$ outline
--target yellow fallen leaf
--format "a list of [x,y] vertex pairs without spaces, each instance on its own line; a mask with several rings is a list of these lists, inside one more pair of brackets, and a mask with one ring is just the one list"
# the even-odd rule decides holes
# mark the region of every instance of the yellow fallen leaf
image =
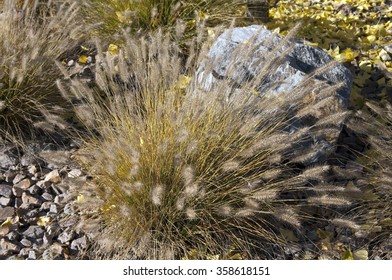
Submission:
[[44,217],[40,217],[37,222],[37,225],[42,226],[46,226],[50,221],[50,217],[48,217],[42,216]]
[[78,62],[82,64],[86,64],[87,62],[87,56],[83,55],[79,57]]
[[12,221],[12,219],[11,218],[7,218],[0,226],[1,227],[3,227],[8,226],[13,224]]
[[358,250],[353,253],[353,259],[356,260],[368,260],[368,252],[365,250]]
[[119,21],[122,23],[124,22],[125,18],[122,12],[118,11],[115,12],[115,13]]
[[366,37],[369,43],[371,43],[375,42],[377,38],[376,37],[375,35],[370,35]]
[[116,208],[116,206],[115,205],[111,205],[109,206],[104,206],[100,207],[101,212],[102,211],[106,211],[110,210],[114,208]]
[[110,55],[113,55],[118,54],[118,46],[114,44],[110,44],[108,47],[108,51]]
[[359,51],[354,51],[350,48],[346,49],[341,55],[341,58],[345,59],[344,60],[349,62],[353,60],[359,55]]
[[190,77],[185,75],[181,75],[179,78],[177,85],[178,88],[181,89],[185,89],[188,85],[191,80],[191,78]]
[[77,197],[77,201],[78,203],[82,203],[85,202],[85,197],[81,194],[80,193]]

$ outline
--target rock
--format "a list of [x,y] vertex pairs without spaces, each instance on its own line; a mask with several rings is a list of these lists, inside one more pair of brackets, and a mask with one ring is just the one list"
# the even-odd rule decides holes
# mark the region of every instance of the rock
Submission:
[[70,227],[74,225],[79,221],[79,217],[76,215],[72,215],[60,220],[59,223],[59,225],[63,228],[65,228]]
[[22,196],[22,195],[25,191],[22,189],[18,187],[13,186],[12,189],[13,195],[17,197],[18,198]]
[[47,174],[46,175],[44,181],[46,182],[57,183],[61,181],[61,178],[58,170],[56,169],[52,171]]
[[68,242],[74,238],[75,234],[75,232],[69,228],[68,228],[62,232],[58,237],[58,239],[62,244],[63,242],[63,244]]
[[11,198],[7,197],[0,197],[0,206],[3,206],[4,207],[12,205],[12,201],[13,201]]
[[30,260],[34,260],[38,257],[36,257],[36,252],[34,250],[30,250],[28,254],[28,258],[26,259]]
[[50,233],[45,232],[43,238],[43,244],[48,245],[52,243],[52,239],[53,239],[52,235],[48,234]]
[[0,196],[9,198],[10,196],[11,198],[12,192],[12,186],[4,184],[0,184]]
[[39,153],[39,157],[43,159],[47,163],[47,167],[53,169],[59,169],[66,165],[70,160],[70,152],[68,151],[61,151],[46,150],[48,151],[43,151]]
[[86,248],[87,246],[87,241],[86,236],[84,236],[77,239],[73,240],[70,246],[71,250],[78,251],[79,251]]
[[32,183],[32,182],[29,178],[25,178],[27,179],[24,179],[15,184],[14,185],[15,188],[19,188],[23,190],[26,190],[31,187]]
[[11,168],[9,167],[17,165],[19,161],[17,157],[10,155],[4,154],[0,154],[0,167],[6,169]]
[[8,219],[8,218],[12,218],[13,217],[15,213],[15,209],[12,207],[3,207],[5,208],[0,208],[0,223],[1,223]]
[[42,189],[44,189],[50,186],[51,184],[51,182],[49,181],[41,180],[37,182],[36,185]]
[[38,172],[38,168],[34,165],[30,165],[27,170],[28,170],[29,173],[33,175],[34,175]]
[[79,169],[73,169],[68,173],[68,177],[73,178],[74,178],[78,177],[82,175],[82,171]]
[[34,209],[32,210],[31,210],[27,212],[22,216],[25,221],[31,224],[32,223],[38,220],[40,212],[40,210],[38,209]]
[[20,197],[16,197],[14,201],[14,206],[15,208],[19,208],[23,203],[21,198]]
[[54,222],[50,224],[47,228],[47,230],[46,228],[48,234],[52,236],[55,236],[61,233],[61,229],[58,223]]
[[49,213],[52,213],[57,214],[58,212],[58,206],[56,204],[52,203],[49,209]]
[[19,233],[17,231],[13,230],[7,234],[6,237],[7,237],[9,241],[15,242],[19,241],[21,237]]
[[42,257],[45,260],[61,259],[64,251],[63,247],[58,243],[54,243],[47,249],[43,252]]
[[39,226],[33,226],[33,225],[28,228],[28,229],[23,232],[23,235],[28,238],[35,239],[42,238],[44,234],[45,231]]
[[32,185],[28,190],[30,194],[35,195],[40,195],[42,194],[42,190],[39,186],[35,185]]
[[18,173],[16,171],[12,170],[7,170],[4,175],[5,181],[8,183],[12,183],[13,180]]
[[[204,73],[204,69],[202,66],[198,71],[198,76],[205,88],[210,89],[219,84],[219,79],[231,79],[240,85],[251,78],[257,76],[261,69],[265,60],[271,58],[272,47],[262,43],[272,35],[272,45],[276,46],[283,38],[260,26],[254,25],[252,26],[236,28],[225,32],[219,36],[210,49],[208,55],[215,64],[213,69],[213,73]],[[269,74],[267,79],[259,87],[260,92],[267,91],[273,95],[285,94],[300,84],[305,75],[333,60],[327,53],[320,49],[305,45],[297,42],[295,46],[283,60],[277,70],[273,73]],[[340,103],[343,108],[347,107],[350,97],[351,88],[353,79],[349,70],[342,65],[338,65],[313,79],[324,80],[333,85],[343,82],[343,87],[337,91]],[[260,44],[254,52],[246,58],[242,57],[235,57],[235,50],[242,44],[248,43],[256,36],[255,44]],[[227,73],[229,64],[231,66],[235,58],[239,65],[233,73]],[[287,46],[282,46],[280,53],[287,49]],[[279,81],[278,84],[273,83]]]
[[[338,119],[330,130],[320,126],[315,126],[318,120],[322,120],[331,115],[345,112],[349,103],[353,77],[351,73],[345,66],[339,64],[307,80],[308,74],[334,60],[321,49],[312,47],[298,42],[289,44],[294,47],[290,50],[288,44],[283,44],[275,55],[271,51],[282,41],[282,37],[260,26],[253,26],[237,28],[225,32],[216,39],[209,51],[207,63],[214,63],[211,70],[202,64],[197,71],[197,80],[196,84],[202,95],[205,91],[213,93],[225,81],[231,81],[232,87],[225,85],[225,100],[236,106],[235,101],[240,99],[246,88],[242,90],[242,85],[259,77],[264,65],[273,59],[272,55],[279,57],[279,61],[274,70],[267,69],[263,80],[255,87],[261,96],[254,95],[255,103],[264,93],[267,98],[275,98],[280,99],[291,98],[290,94],[295,90],[300,90],[303,86],[302,82],[306,81],[317,89],[322,82],[325,89],[328,85],[342,85],[336,92],[330,90],[330,100],[308,116],[302,117],[295,116],[299,109],[295,105],[281,113],[287,117],[288,122],[284,131],[291,134],[305,127],[311,128],[298,143],[294,143],[283,152],[289,156],[293,163],[300,163],[304,166],[310,166],[327,160],[330,155],[335,151],[338,138],[343,127],[344,118]],[[315,104],[323,99],[316,94],[320,91],[314,91],[314,95],[309,95],[297,100],[298,104],[303,106]],[[255,112],[250,109],[251,114],[259,114],[261,119],[268,112],[260,111]],[[249,54],[238,55],[238,51],[244,49],[253,51]],[[286,50],[287,54],[281,55]]]
[[22,200],[23,204],[35,206],[39,206],[40,204],[40,200],[37,198],[33,196],[26,194],[26,192],[23,192],[22,195]]
[[14,176],[13,183],[14,185],[18,183],[24,179],[25,177],[26,179],[26,175],[24,174],[19,173],[17,174],[16,174],[15,178]]
[[19,253],[18,256],[18,257],[27,258],[29,254],[29,252],[31,249],[32,248],[24,247],[26,248],[22,248]]
[[64,207],[64,213],[70,215],[74,214],[75,212],[75,210],[72,204],[71,203],[67,203]]
[[42,203],[40,209],[41,210],[49,210],[52,203],[51,201],[46,201]]
[[44,165],[44,161],[30,154],[25,154],[21,157],[20,162],[21,166],[25,167],[30,166],[40,165]]
[[32,246],[32,242],[29,240],[25,238],[24,238],[19,242],[25,247],[30,247]]
[[44,200],[48,201],[52,201],[54,197],[53,196],[53,195],[46,192],[44,192],[41,196]]
[[4,238],[3,237],[0,241],[0,247],[6,256],[12,253],[18,253],[20,251],[21,247],[9,241]]

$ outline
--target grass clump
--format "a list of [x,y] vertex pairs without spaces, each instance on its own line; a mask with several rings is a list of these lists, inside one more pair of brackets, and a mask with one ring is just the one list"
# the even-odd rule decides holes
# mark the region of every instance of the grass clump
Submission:
[[[76,45],[81,24],[75,21],[77,10],[76,4],[66,3],[57,6],[56,10],[51,10],[51,13],[37,13],[39,5],[31,6],[29,1],[25,1],[20,10],[15,1],[4,1],[0,18],[0,130],[7,140],[15,141],[27,138],[31,138],[40,127],[49,129],[56,125],[62,127],[63,123],[57,114],[64,109],[60,107],[63,101],[54,81],[61,77],[61,73],[55,63],[65,51]],[[54,4],[49,7],[54,9]]]
[[364,194],[363,201],[359,210],[355,212],[358,220],[362,225],[368,235],[374,238],[374,243],[378,243],[392,234],[392,204],[391,200],[392,192],[392,107],[388,101],[383,105],[372,102],[366,102],[366,107],[361,111],[357,112],[354,119],[350,121],[351,128],[360,135],[367,146],[363,154],[358,159],[361,164],[365,167],[366,175],[362,180]]
[[[349,205],[340,188],[315,191],[313,186],[326,181],[331,166],[322,163],[303,169],[301,162],[305,161],[313,148],[305,146],[312,138],[310,134],[315,133],[326,126],[333,127],[336,120],[314,115],[314,123],[298,130],[293,124],[311,113],[311,107],[334,94],[336,89],[324,83],[314,84],[306,79],[287,96],[273,96],[258,92],[259,84],[280,61],[273,58],[285,43],[289,45],[290,35],[278,46],[272,46],[273,52],[264,61],[266,65],[258,76],[238,87],[229,79],[220,81],[212,91],[202,87],[218,60],[211,60],[207,54],[208,41],[201,49],[201,53],[194,60],[183,63],[180,48],[160,31],[153,35],[139,39],[127,35],[126,44],[117,54],[103,53],[98,42],[98,51],[95,88],[90,88],[74,79],[69,86],[59,84],[64,96],[81,100],[75,110],[89,133],[81,136],[84,142],[77,156],[93,179],[81,189],[76,190],[83,222],[79,225],[92,236],[93,244],[86,254],[91,258],[138,258],[157,259],[192,258],[196,256],[227,255],[238,250],[243,258],[274,255],[268,248],[277,248],[286,242],[280,234],[280,229],[289,229],[297,233],[301,227],[301,211],[304,206],[320,207],[324,205],[333,207]],[[252,52],[247,43],[238,48],[236,57],[228,69],[241,65]],[[204,76],[198,70],[200,65],[204,66]],[[313,97],[318,89],[323,94]]]
[[[84,14],[83,18],[90,24],[96,25],[95,31],[96,35],[102,39],[107,39],[111,43],[120,40],[121,30],[126,30],[132,33],[140,33],[145,34],[153,30],[160,28],[165,28],[173,34],[185,32],[185,38],[190,38],[196,34],[196,26],[199,21],[206,21],[208,26],[215,26],[222,23],[229,23],[234,18],[244,17],[245,11],[245,0],[206,0],[189,1],[167,0],[148,0],[144,1],[130,0],[86,0],[84,7]],[[179,25],[177,24],[180,19],[183,24]]]

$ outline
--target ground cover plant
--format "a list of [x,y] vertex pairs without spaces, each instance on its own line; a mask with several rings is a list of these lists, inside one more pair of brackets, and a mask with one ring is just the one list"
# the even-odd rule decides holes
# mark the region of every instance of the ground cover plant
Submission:
[[[5,139],[17,142],[25,138],[32,138],[38,128],[49,129],[56,125],[63,128],[64,124],[58,113],[63,110],[61,96],[55,84],[56,79],[61,78],[61,72],[55,63],[67,50],[76,46],[79,38],[78,30],[80,30],[78,23],[74,21],[77,13],[76,4],[58,5],[56,10],[49,14],[38,12],[38,5],[34,8],[29,5],[30,1],[25,1],[25,7],[20,7],[13,1],[4,1],[0,18],[0,55],[1,59],[0,64],[0,131]],[[61,26],[68,26],[62,29]]]

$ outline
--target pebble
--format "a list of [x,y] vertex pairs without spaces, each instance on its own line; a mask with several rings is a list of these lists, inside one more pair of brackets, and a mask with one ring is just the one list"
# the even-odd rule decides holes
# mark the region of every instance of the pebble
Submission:
[[49,213],[52,213],[57,214],[58,213],[58,209],[57,205],[52,203],[50,206],[49,211]]
[[35,260],[36,260],[37,256],[36,258],[36,252],[34,250],[30,250],[28,254],[28,258],[26,259]]
[[23,204],[35,206],[40,206],[40,200],[33,196],[26,194],[26,192],[23,192],[22,195],[22,200]]
[[14,187],[24,189],[22,190],[26,190],[31,187],[32,183],[32,182],[29,178],[25,178],[27,179],[24,179],[15,184],[14,183]]
[[40,195],[42,194],[42,190],[39,186],[35,185],[32,185],[28,190],[30,194],[35,195]]
[[23,232],[23,235],[26,237],[34,239],[42,238],[44,234],[44,230],[39,226],[30,226],[27,230]]
[[4,253],[9,254],[10,252],[17,253],[19,252],[21,248],[16,244],[13,243],[9,241],[4,238],[3,237],[0,241],[0,246],[3,252],[6,252]]
[[8,219],[6,218],[11,218],[13,217],[15,213],[15,209],[12,207],[3,207],[5,208],[0,208],[0,223],[1,223]]
[[45,165],[45,162],[41,159],[33,155],[29,154],[24,154],[21,159],[20,162],[21,166],[25,167],[39,165]]
[[53,196],[53,195],[46,192],[44,192],[41,196],[44,200],[48,201],[52,201],[54,197]]
[[0,167],[6,169],[10,168],[10,167],[18,164],[18,159],[15,157],[5,154],[0,154]]
[[22,248],[19,253],[18,256],[19,257],[25,258],[28,257],[29,253],[29,252],[31,249],[32,248],[24,247],[26,248]]
[[7,197],[7,198],[11,197],[12,193],[12,186],[4,184],[0,184],[0,196]]
[[0,197],[0,205],[4,207],[9,206],[12,204],[12,199],[8,197]]
[[43,244],[47,245],[52,243],[53,238],[49,233],[45,232],[43,238]]
[[82,171],[79,169],[72,169],[72,170],[68,172],[68,177],[73,178],[80,177],[82,175]]
[[74,238],[75,234],[75,232],[69,228],[66,229],[66,230],[61,233],[58,237],[58,240],[62,242],[60,243],[66,243],[70,241]]
[[43,252],[42,257],[45,260],[51,260],[61,258],[64,251],[63,247],[58,243],[54,243],[47,249]]
[[21,188],[13,186],[12,188],[12,192],[14,196],[19,197],[23,196],[22,195],[25,191]]
[[18,183],[22,180],[26,178],[26,175],[19,173],[14,177],[14,178],[12,182],[14,185]]
[[7,240],[18,241],[22,238],[21,237],[20,234],[14,230],[10,232],[5,236],[9,239]]
[[35,175],[38,171],[38,167],[37,169],[36,165],[30,165],[27,170],[28,170],[29,173],[33,175]]
[[57,183],[61,181],[61,178],[58,170],[56,169],[52,171],[47,174],[46,175],[44,181],[46,182]]
[[87,241],[86,236],[82,236],[84,237],[81,237],[72,241],[71,246],[70,245],[71,250],[79,251],[86,248],[87,246]]
[[32,246],[32,242],[29,240],[25,238],[24,238],[19,242],[25,247],[30,247]]
[[11,170],[7,170],[4,174],[5,181],[8,183],[12,183],[13,180],[18,173],[15,171]]
[[49,210],[52,203],[51,201],[46,201],[42,203],[40,207],[40,210]]

